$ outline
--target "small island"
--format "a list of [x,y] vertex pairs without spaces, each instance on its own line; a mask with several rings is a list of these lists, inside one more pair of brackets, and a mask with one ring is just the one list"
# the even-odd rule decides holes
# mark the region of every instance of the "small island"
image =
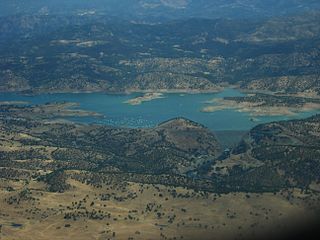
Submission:
[[162,93],[147,93],[142,96],[137,97],[129,100],[124,102],[131,105],[139,105],[143,103],[144,102],[150,101],[161,98],[164,98]]
[[0,105],[25,105],[30,104],[29,102],[25,101],[0,101]]

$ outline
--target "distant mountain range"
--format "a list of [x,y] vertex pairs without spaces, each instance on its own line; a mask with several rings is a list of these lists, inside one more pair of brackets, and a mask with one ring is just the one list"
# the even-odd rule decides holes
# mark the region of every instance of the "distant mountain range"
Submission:
[[196,18],[200,17],[213,19],[218,18],[262,18],[282,15],[293,14],[320,8],[320,2],[317,0],[227,0],[93,0],[89,1],[85,0],[54,0],[1,0],[0,5],[0,15],[5,15],[28,14],[30,15],[39,14],[45,15],[50,14],[84,15],[99,14],[118,17],[123,19],[153,21],[169,19],[188,18],[192,17]]
[[244,89],[291,93],[320,94],[319,76],[320,54],[320,10],[320,1],[316,0],[303,1],[299,0],[163,0],[71,0],[67,1],[57,0],[1,0],[0,5],[0,91],[64,92],[75,91],[98,91],[117,92],[147,90],[186,90],[214,91],[224,84],[237,85]]
[[311,11],[306,14],[299,14],[288,17],[273,17],[266,20],[200,19],[175,20],[159,24],[144,24],[102,16],[63,16],[59,15],[38,16],[9,16],[0,18],[0,79],[1,83],[0,91],[44,91],[48,92],[63,91],[130,91],[167,89],[172,90],[199,90],[210,91],[225,83],[238,85],[246,89],[280,91],[288,93],[303,93],[320,94],[319,77],[320,47],[320,12]]

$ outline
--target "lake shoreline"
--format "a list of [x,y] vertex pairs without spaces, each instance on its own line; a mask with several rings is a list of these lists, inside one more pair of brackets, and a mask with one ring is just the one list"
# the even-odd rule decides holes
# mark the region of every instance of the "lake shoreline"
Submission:
[[[19,95],[11,93],[0,95],[0,102],[20,102],[27,101],[32,105],[39,105],[47,103],[64,103],[64,107],[71,107],[71,110],[61,109],[58,116],[54,116],[55,118],[60,117],[65,118],[73,122],[89,124],[102,124],[107,126],[133,128],[147,128],[177,117],[183,117],[199,123],[214,131],[219,130],[247,130],[261,123],[302,118],[317,114],[312,111],[308,111],[314,109],[312,105],[307,107],[306,112],[300,112],[296,114],[285,114],[284,109],[277,110],[279,114],[274,114],[264,111],[264,114],[255,114],[260,117],[255,119],[250,113],[251,109],[246,106],[242,106],[243,109],[236,109],[236,107],[214,106],[209,105],[216,105],[209,100],[215,99],[232,98],[236,98],[247,97],[238,90],[236,86],[229,88],[225,86],[224,91],[217,93],[208,93],[186,94],[183,92],[175,93],[171,92],[167,93],[154,92],[125,94],[110,94],[98,93],[76,94],[69,93],[51,94],[44,94],[32,96]],[[53,115],[47,106],[44,110],[44,117]],[[207,114],[203,109],[204,107],[219,108],[227,111],[218,111],[215,109],[207,109]],[[50,105],[53,110],[58,106]],[[233,104],[239,108],[238,102]],[[73,103],[77,103],[77,105],[69,106]],[[216,110],[212,113],[208,110]]]
[[203,107],[200,112],[207,113],[213,113],[218,111],[227,110],[235,110],[235,111],[247,113],[254,117],[269,116],[295,116],[299,114],[300,113],[311,111],[315,111],[320,110],[320,105],[311,106],[306,104],[306,105],[302,107],[298,107],[294,108],[295,107],[264,106],[258,106],[253,104],[247,103],[241,103],[234,102],[230,103],[224,103],[221,105]]
[[46,90],[38,91],[7,91],[9,92],[4,91],[0,91],[0,93],[7,93],[20,95],[25,96],[31,96],[29,97],[45,94],[51,95],[58,94],[86,94],[99,93],[109,95],[126,95],[144,93],[155,93],[155,92],[164,94],[167,93],[178,93],[191,94],[212,93],[218,93],[222,92],[227,88],[235,88],[233,87],[219,86],[218,88],[212,89],[203,90],[199,89],[128,89],[119,91],[99,90],[92,90],[74,91],[64,90],[44,91]]

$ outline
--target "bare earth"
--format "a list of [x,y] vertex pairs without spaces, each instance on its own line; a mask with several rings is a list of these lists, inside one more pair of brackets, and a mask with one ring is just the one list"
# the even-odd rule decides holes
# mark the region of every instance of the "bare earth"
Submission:
[[[293,220],[297,217],[307,219],[311,211],[304,207],[303,200],[309,197],[293,189],[276,193],[250,194],[240,193],[220,194],[197,192],[190,190],[159,185],[140,184],[131,182],[108,185],[103,185],[99,189],[69,178],[68,182],[73,187],[65,193],[52,193],[45,191],[45,184],[33,181],[27,183],[23,181],[0,180],[0,223],[2,227],[0,235],[1,240],[18,239],[30,240],[77,239],[81,240],[94,239],[195,239],[200,236],[204,239],[231,239],[242,236],[253,236],[264,231],[272,234],[292,226],[288,222],[294,224]],[[13,198],[25,189],[29,189],[29,195],[17,203],[11,203],[7,199]],[[75,218],[65,219],[67,213],[74,214]],[[106,218],[96,219],[92,217],[100,214]],[[287,200],[289,194],[296,196]],[[111,196],[105,199],[101,196]],[[135,197],[125,198],[130,195]]]
[[259,103],[243,102],[239,103],[235,101],[229,100],[219,99],[215,99],[212,101],[207,102],[208,104],[213,103],[215,104],[213,105],[206,106],[201,109],[202,112],[213,112],[228,109],[233,109],[240,112],[245,112],[250,113],[251,116],[282,116],[284,115],[291,116],[295,115],[300,112],[316,110],[320,109],[320,104],[316,104],[308,103],[301,107],[296,107],[276,106],[272,106],[260,105],[263,103],[257,102]]

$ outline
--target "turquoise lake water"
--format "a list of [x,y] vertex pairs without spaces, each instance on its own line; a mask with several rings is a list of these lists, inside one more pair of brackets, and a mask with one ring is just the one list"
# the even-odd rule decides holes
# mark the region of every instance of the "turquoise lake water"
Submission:
[[203,107],[207,106],[206,101],[227,96],[240,96],[244,94],[235,89],[227,89],[222,92],[218,93],[184,94],[174,93],[164,94],[164,98],[157,99],[134,106],[124,103],[127,100],[144,95],[139,93],[125,95],[121,95],[98,93],[72,93],[44,94],[33,96],[25,96],[12,93],[0,93],[0,101],[27,101],[33,104],[41,104],[49,102],[76,102],[80,104],[79,108],[104,114],[104,118],[85,117],[83,118],[73,118],[70,120],[86,123],[95,123],[126,127],[152,127],[164,121],[177,117],[184,117],[202,124],[215,131],[236,130],[248,130],[257,124],[280,120],[284,120],[307,117],[315,114],[318,112],[304,112],[294,116],[271,116],[255,117],[253,122],[249,113],[243,113],[232,110],[223,110],[211,113],[204,113],[200,111]]

